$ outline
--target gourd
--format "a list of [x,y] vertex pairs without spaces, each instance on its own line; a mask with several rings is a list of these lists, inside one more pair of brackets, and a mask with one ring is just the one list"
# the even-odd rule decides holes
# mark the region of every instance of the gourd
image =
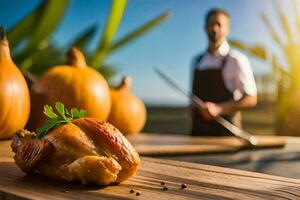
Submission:
[[14,63],[10,55],[9,43],[6,38],[4,28],[0,26],[0,139],[7,139],[12,137],[16,132],[24,127],[28,120],[30,109],[30,101],[29,90],[26,82],[24,77],[21,72]]
[[31,88],[31,94],[32,106],[30,118],[27,128],[33,130],[41,126],[45,119],[43,112],[43,106],[47,104],[52,105],[58,101],[62,102],[66,107],[68,109],[75,107],[86,110],[89,117],[94,117],[103,120],[107,120],[111,107],[111,101],[108,83],[100,73],[87,65],[84,56],[78,48],[71,48],[67,54],[68,60],[67,65],[55,66],[46,71],[44,75],[33,84]]
[[112,106],[108,121],[121,131],[125,135],[129,134],[138,133],[141,131],[145,124],[146,120],[146,109],[144,104],[141,99],[136,96],[130,91],[132,80],[129,76],[125,76],[121,84],[118,88],[111,88],[110,93],[111,91]]

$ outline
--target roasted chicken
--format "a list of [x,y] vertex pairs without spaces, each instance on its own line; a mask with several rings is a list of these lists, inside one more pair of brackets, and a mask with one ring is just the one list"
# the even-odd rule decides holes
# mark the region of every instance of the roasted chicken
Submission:
[[135,174],[139,168],[140,162],[139,155],[123,135],[114,127],[110,124],[93,118],[82,118],[71,121],[72,123],[63,124],[51,130],[47,135],[40,139],[35,138],[36,134],[25,130],[19,131],[14,137],[11,145],[12,149],[15,153],[14,158],[17,165],[26,173],[32,173],[36,172],[56,180],[75,181],[80,181],[84,184],[89,183],[95,183],[101,185],[106,185],[120,182]]

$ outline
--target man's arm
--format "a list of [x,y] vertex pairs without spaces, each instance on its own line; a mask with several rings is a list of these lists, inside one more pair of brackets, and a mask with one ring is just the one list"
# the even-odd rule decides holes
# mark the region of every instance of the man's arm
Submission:
[[232,114],[239,110],[246,108],[250,108],[255,106],[257,102],[257,96],[246,95],[246,93],[240,100],[236,101],[229,101],[220,103],[206,102],[205,103],[205,107],[203,108],[199,108],[200,111],[203,116],[206,120],[211,120],[215,117],[221,115],[225,115]]
[[236,51],[231,51],[232,55],[235,59],[234,60],[239,70],[239,75],[235,76],[237,84],[236,86],[238,90],[242,93],[242,98],[236,101],[232,100],[226,102],[218,103],[206,102],[204,108],[200,109],[201,113],[204,117],[206,119],[210,120],[219,115],[223,115],[232,114],[237,111],[241,109],[253,107],[257,104],[257,90],[252,70],[251,65],[247,57],[240,53]]
[[236,101],[230,101],[218,104],[216,105],[219,106],[221,110],[219,114],[222,115],[232,114],[241,109],[254,107],[257,103],[257,98],[256,96],[244,95],[240,100]]

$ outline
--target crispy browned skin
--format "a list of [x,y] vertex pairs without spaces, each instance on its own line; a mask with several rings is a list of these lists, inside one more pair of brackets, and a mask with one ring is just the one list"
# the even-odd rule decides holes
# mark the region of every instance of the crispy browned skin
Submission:
[[92,118],[83,118],[75,120],[71,123],[65,124],[58,127],[49,132],[46,136],[41,139],[33,139],[34,134],[27,131],[22,131],[13,137],[12,148],[15,153],[14,157],[17,165],[26,173],[37,172],[53,179],[72,181],[80,181],[85,184],[90,182],[102,185],[107,185],[113,183],[118,183],[135,174],[139,167],[140,163],[139,155],[123,135],[118,130],[108,123]]
[[24,172],[28,173],[32,172],[37,169],[38,166],[41,161],[48,155],[53,151],[53,147],[49,141],[45,140],[35,140],[31,139],[34,138],[36,134],[25,130],[20,130],[13,139],[13,141],[11,145],[12,149],[15,153],[15,154],[14,158],[16,163]]

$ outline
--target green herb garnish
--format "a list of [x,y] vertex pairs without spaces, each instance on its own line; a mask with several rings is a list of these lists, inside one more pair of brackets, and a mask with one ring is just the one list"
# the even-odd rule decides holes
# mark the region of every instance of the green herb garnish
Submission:
[[79,110],[76,108],[72,108],[69,113],[69,111],[63,106],[65,105],[60,102],[56,102],[58,103],[55,103],[55,108],[57,112],[57,113],[54,112],[51,106],[47,105],[44,106],[44,110],[43,112],[49,119],[44,123],[42,127],[41,127],[36,130],[37,134],[36,138],[41,138],[45,136],[50,130],[62,124],[71,122],[74,119],[76,119],[84,117],[88,114],[86,110]]

